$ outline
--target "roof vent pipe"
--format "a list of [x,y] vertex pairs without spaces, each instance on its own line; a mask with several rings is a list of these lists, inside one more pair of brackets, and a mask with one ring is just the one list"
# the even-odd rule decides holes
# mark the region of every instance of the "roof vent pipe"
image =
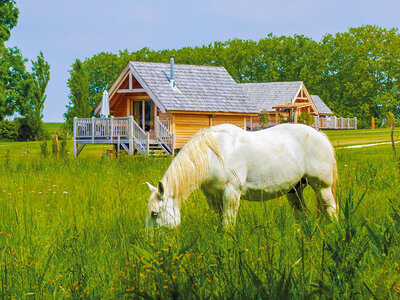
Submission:
[[170,74],[170,85],[171,87],[175,87],[174,72],[174,59],[175,58],[171,57],[170,62],[170,69],[171,67]]

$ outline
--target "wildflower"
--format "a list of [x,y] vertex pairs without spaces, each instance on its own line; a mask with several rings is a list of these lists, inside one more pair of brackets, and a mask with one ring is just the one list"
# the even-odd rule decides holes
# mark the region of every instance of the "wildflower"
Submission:
[[166,285],[163,286],[164,289],[168,289],[168,286]]
[[68,192],[67,191],[63,191],[63,194],[68,194]]
[[232,261],[234,259],[231,257],[229,257],[229,260]]

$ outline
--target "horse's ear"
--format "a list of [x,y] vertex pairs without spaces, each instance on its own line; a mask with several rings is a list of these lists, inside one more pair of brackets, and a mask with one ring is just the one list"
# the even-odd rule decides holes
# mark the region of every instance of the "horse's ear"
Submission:
[[158,191],[156,187],[152,186],[149,182],[146,182],[148,186],[152,193],[153,192],[157,192]]
[[158,191],[160,196],[162,196],[164,193],[164,188],[162,182],[160,181],[158,185]]

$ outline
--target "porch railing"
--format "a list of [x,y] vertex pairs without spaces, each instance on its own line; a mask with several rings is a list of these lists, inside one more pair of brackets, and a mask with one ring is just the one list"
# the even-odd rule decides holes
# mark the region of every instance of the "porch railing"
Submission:
[[324,117],[315,116],[315,120],[314,127],[317,129],[357,129],[357,118],[344,118],[332,117],[328,117],[322,118]]
[[94,118],[76,118],[74,126],[75,130],[74,135],[76,139],[93,138],[99,139],[104,138],[129,138],[129,118],[119,118],[101,119],[92,117]]
[[[95,118],[96,117],[88,118],[74,118],[74,143],[76,144],[99,143],[120,144],[132,154],[134,146],[140,153],[145,154],[149,153],[149,136],[134,120],[132,116],[128,117]],[[129,150],[125,145],[129,143]],[[81,151],[75,151],[76,155]]]

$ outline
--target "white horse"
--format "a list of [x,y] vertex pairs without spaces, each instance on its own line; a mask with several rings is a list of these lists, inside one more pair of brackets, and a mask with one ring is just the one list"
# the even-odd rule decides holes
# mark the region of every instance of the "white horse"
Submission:
[[338,208],[335,197],[335,185],[337,177],[336,162],[333,147],[325,135],[308,126],[296,124],[283,124],[268,129],[252,132],[248,132],[229,124],[223,124],[200,131],[186,144],[172,162],[157,188],[148,183],[152,192],[148,204],[147,227],[154,227],[164,226],[174,227],[180,224],[181,220],[180,210],[183,202],[196,189],[201,188],[207,199],[208,204],[221,216],[224,227],[234,226],[241,198],[253,201],[264,201],[286,195],[291,205],[298,211],[303,211],[305,207],[302,191],[307,184],[311,185],[317,196],[317,208],[327,216],[337,218]]

